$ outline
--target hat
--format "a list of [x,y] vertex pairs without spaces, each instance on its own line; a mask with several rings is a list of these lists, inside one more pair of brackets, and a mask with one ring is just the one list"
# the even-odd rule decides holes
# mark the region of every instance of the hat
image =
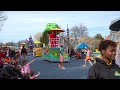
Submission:
[[119,42],[119,40],[116,40],[116,42]]

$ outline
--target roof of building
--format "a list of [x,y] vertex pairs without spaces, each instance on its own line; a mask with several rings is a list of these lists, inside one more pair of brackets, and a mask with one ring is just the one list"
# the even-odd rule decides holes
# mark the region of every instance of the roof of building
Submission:
[[115,31],[120,31],[120,18],[119,18],[117,19],[116,19],[112,21],[111,22],[109,28],[110,30]]

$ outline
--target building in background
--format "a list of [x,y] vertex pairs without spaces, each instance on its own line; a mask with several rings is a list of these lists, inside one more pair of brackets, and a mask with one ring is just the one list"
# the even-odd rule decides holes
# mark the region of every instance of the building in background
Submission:
[[120,31],[110,31],[110,40],[116,41],[120,41]]
[[116,41],[120,41],[120,18],[119,18],[117,19],[116,19],[112,21],[111,21],[109,29],[111,30],[110,33],[110,40]]

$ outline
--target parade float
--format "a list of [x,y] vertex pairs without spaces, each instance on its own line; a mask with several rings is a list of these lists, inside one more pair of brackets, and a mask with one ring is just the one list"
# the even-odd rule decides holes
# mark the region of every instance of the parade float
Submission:
[[31,35],[30,36],[28,41],[26,38],[26,46],[28,49],[28,54],[33,54],[34,42]]
[[42,57],[40,56],[42,56],[42,49],[40,45],[42,43],[39,41],[35,41],[34,44],[33,55],[38,56]]
[[[19,50],[21,50],[23,46],[25,47],[28,53],[29,54],[33,54],[34,42],[31,36],[31,34],[28,40],[27,39],[20,44],[20,46]],[[18,45],[17,46],[18,48]]]
[[33,50],[34,46],[34,42],[31,35],[30,34],[29,40],[26,39],[27,48],[29,48],[29,50]]
[[[49,37],[49,41],[48,46],[42,45],[44,46],[43,49],[43,59],[51,62],[59,62],[60,60],[60,46],[63,45],[63,49],[65,44],[64,43],[64,39],[62,38],[60,38],[60,33],[65,32],[66,31],[62,30],[61,29],[56,23],[48,23],[46,26],[45,31],[43,32],[47,32],[47,34]],[[68,62],[70,60],[69,57],[69,56],[65,49],[64,49],[63,53],[65,54],[63,54],[64,58],[64,62]]]

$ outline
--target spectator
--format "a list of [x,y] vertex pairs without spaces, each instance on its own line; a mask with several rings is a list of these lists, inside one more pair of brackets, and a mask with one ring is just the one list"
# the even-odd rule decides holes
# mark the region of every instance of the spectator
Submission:
[[120,44],[118,40],[117,42],[117,48],[116,53],[115,62],[118,66],[119,65],[120,68]]
[[116,64],[115,63],[116,49],[117,46],[115,42],[110,40],[103,40],[105,41],[101,41],[101,43],[99,45],[99,49],[101,53],[102,56],[101,59],[99,58],[96,59],[96,63],[92,66],[90,68],[88,74],[88,79],[120,79],[120,69],[118,65]]
[[26,60],[26,58],[27,52],[25,47],[23,46],[22,45],[21,53],[22,59],[25,60]]

